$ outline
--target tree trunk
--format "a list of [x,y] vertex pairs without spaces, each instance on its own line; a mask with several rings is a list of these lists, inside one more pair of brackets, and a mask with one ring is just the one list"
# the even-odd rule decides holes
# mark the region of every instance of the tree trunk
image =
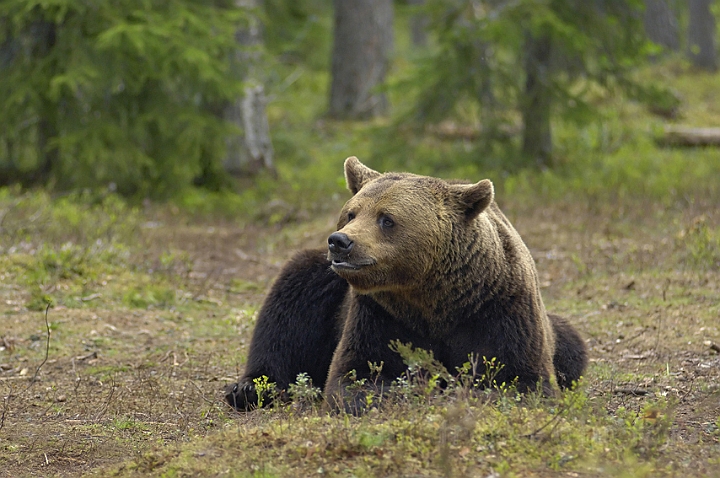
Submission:
[[475,49],[477,56],[475,60],[478,76],[477,80],[476,95],[480,104],[480,119],[486,138],[497,138],[499,132],[496,111],[497,103],[493,89],[492,73],[490,61],[494,52],[492,46],[489,42],[481,41],[475,42]]
[[[15,38],[8,34],[0,45],[0,71],[8,68],[16,56],[20,48],[20,42]],[[0,20],[0,26],[4,32],[9,32],[9,19],[4,18]]]
[[547,35],[532,36],[528,35],[525,48],[525,64],[526,80],[524,96],[522,100],[522,113],[524,128],[522,153],[525,158],[536,163],[541,168],[547,167],[551,164],[552,146],[551,126],[550,119],[552,98],[550,65],[551,53],[551,38]]
[[707,146],[720,147],[720,128],[702,128],[672,125],[665,125],[663,135],[657,139],[658,143],[665,146],[681,146],[692,147]]
[[392,0],[334,0],[335,12],[335,25],[331,72],[332,76],[329,105],[329,115],[336,118],[363,119],[383,114],[387,111],[388,103],[385,93],[377,91],[378,86],[384,82],[393,45],[393,9]]
[[[0,139],[3,143],[0,146],[0,186],[4,186],[12,184],[18,181],[18,177],[19,171],[16,163],[13,138],[10,137],[7,131],[0,131]],[[0,45],[0,77],[4,74],[4,70],[9,68],[16,55],[20,45],[16,39],[8,35]],[[9,30],[7,24],[10,20],[3,17],[0,21],[0,27],[5,31]],[[3,158],[3,152],[5,153]]]
[[274,153],[270,136],[270,130],[265,106],[267,102],[263,85],[258,84],[244,88],[244,97],[231,103],[225,108],[224,115],[226,120],[242,128],[242,135],[229,137],[226,141],[227,154],[224,163],[225,170],[232,175],[239,176],[253,175],[265,169],[275,176],[276,172],[273,160]]
[[[237,31],[235,37],[239,47],[235,55],[233,67],[248,85],[244,90],[244,96],[227,105],[223,113],[224,119],[236,125],[243,131],[242,135],[229,137],[226,141],[226,157],[223,163],[225,171],[232,175],[239,176],[254,175],[264,169],[276,175],[273,159],[273,151],[268,120],[265,106],[267,102],[257,65],[260,59],[255,50],[262,42],[261,27],[259,19],[253,16],[248,27]],[[236,6],[253,10],[258,8],[258,0],[236,0]]]
[[266,110],[266,98],[263,85],[258,85],[246,87],[244,97],[241,104],[246,147],[251,164],[256,164],[270,171],[275,172],[273,161],[273,150],[270,135],[270,130]]
[[[53,168],[59,162],[59,148],[51,143],[58,137],[57,120],[57,104],[46,97],[41,96],[38,111],[37,136],[37,167],[31,174],[28,182],[32,184],[45,184],[49,182]],[[56,43],[56,24],[44,21],[38,21],[31,26],[30,33],[34,43],[35,49],[33,57],[42,58],[48,55]]]
[[58,164],[59,156],[59,152],[58,147],[50,143],[57,137],[58,133],[55,121],[54,115],[48,114],[40,117],[37,128],[38,154],[38,163],[37,167],[32,174],[30,180],[31,184],[46,184],[50,179],[54,165]]
[[[17,156],[19,148],[15,148],[14,139],[8,133],[4,133],[6,158],[0,164],[0,173],[3,177],[0,181],[2,185],[17,183],[27,186],[45,184],[50,181],[53,169],[58,163],[60,152],[56,144],[52,144],[58,135],[58,119],[57,104],[46,96],[39,94],[32,110],[35,116],[35,164],[33,169],[24,169],[20,167],[21,162]],[[0,75],[19,57],[23,57],[23,46],[28,47],[24,52],[33,62],[45,58],[52,50],[56,43],[57,26],[53,23],[41,20],[37,20],[30,24],[29,28],[21,32],[17,33],[15,37],[7,36],[0,46]],[[4,30],[8,30],[9,18],[2,19]]]
[[[410,18],[410,26],[411,42],[414,47],[424,48],[427,44],[427,29],[429,21],[428,17],[424,13],[414,12]],[[408,0],[408,4],[417,8],[425,4],[425,0]]]
[[717,62],[715,44],[714,45],[716,27],[715,20],[710,10],[711,0],[689,0],[689,14],[688,37],[689,48],[688,55],[695,67],[710,71],[716,71],[718,66]]
[[663,47],[668,50],[677,51],[680,46],[679,42],[678,21],[675,13],[672,9],[667,0],[646,0],[645,4],[644,25],[647,36],[652,42]]

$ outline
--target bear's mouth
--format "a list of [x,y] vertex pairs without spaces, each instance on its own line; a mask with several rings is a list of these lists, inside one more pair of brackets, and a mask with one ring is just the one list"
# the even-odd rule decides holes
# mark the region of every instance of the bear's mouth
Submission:
[[372,262],[355,263],[333,259],[331,263],[332,269],[336,271],[356,271],[368,266],[372,265]]

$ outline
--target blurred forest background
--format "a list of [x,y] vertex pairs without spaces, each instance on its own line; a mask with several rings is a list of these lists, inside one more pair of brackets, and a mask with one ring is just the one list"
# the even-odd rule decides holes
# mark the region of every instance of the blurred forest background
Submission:
[[186,0],[95,2],[72,0],[4,0],[0,6],[0,185],[5,195],[36,186],[55,193],[80,190],[121,195],[131,199],[171,199],[192,209],[239,211],[272,216],[265,206],[272,197],[283,218],[327,204],[343,188],[341,162],[347,155],[356,155],[378,170],[401,169],[419,173],[477,179],[490,176],[507,194],[542,193],[555,197],[580,194],[609,199],[636,195],[670,202],[691,196],[717,197],[720,163],[713,149],[666,149],[668,123],[702,127],[720,126],[720,111],[688,111],[689,102],[703,103],[702,95],[715,95],[718,89],[715,17],[720,13],[720,3],[707,0],[584,1],[562,0],[369,0],[350,2],[323,0]]
[[[720,453],[720,103],[716,19],[720,17],[720,0],[0,0],[0,476],[388,476],[628,476],[644,478],[717,476]],[[382,411],[355,418],[325,414],[316,400],[321,393],[300,377],[290,392],[297,402],[238,415],[225,404],[223,388],[241,375],[261,301],[293,249],[323,246],[347,193],[341,164],[351,154],[378,171],[401,170],[447,178],[492,179],[499,203],[531,249],[547,309],[569,318],[586,340],[592,362],[579,388],[552,399],[501,394],[488,403],[466,388],[437,390],[438,381],[398,380],[398,396],[382,402]]]

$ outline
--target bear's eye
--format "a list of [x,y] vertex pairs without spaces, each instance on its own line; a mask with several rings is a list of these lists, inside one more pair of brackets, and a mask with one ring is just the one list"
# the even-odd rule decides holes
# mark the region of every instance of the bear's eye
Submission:
[[381,216],[379,220],[379,223],[381,227],[386,229],[391,228],[395,225],[394,221],[388,216]]
[[347,216],[348,223],[349,222],[356,218],[355,213],[349,212]]

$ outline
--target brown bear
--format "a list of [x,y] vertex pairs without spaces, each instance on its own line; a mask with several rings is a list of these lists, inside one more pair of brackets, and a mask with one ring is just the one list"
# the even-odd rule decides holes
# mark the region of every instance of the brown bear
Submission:
[[[283,269],[262,306],[251,343],[246,370],[239,383],[228,388],[226,398],[235,409],[250,410],[259,404],[253,380],[264,375],[282,392],[304,371],[318,387],[324,387],[326,401],[335,407],[355,412],[361,405],[346,391],[351,375],[383,389],[408,369],[401,356],[388,345],[394,340],[430,351],[451,372],[467,362],[469,355],[496,359],[502,366],[494,380],[498,383],[515,383],[519,392],[533,391],[539,385],[546,394],[554,394],[555,383],[566,388],[579,379],[588,362],[585,344],[574,328],[560,317],[547,314],[541,296],[534,262],[522,239],[495,203],[493,184],[486,179],[474,184],[454,182],[406,173],[378,173],[351,156],[345,162],[346,183],[353,196],[341,210],[337,231],[329,236],[327,249],[300,251]],[[379,375],[369,366],[382,363]]]

